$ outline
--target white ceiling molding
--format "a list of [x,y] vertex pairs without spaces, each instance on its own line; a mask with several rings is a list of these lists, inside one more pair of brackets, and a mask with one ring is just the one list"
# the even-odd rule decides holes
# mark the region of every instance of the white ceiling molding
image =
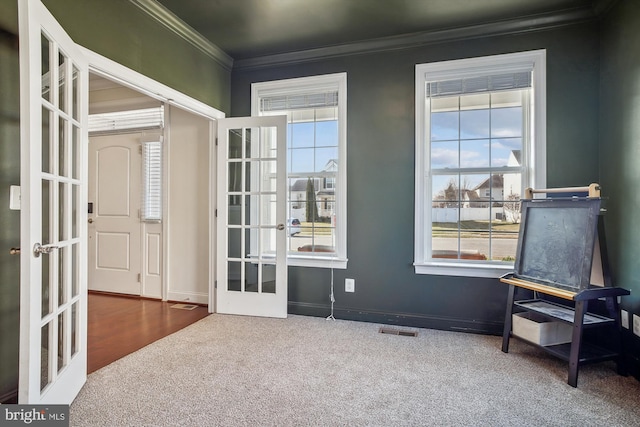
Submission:
[[229,70],[233,69],[234,60],[222,50],[195,30],[166,8],[154,0],[130,0],[131,3],[138,7],[144,12],[152,18],[216,61],[226,69]]
[[234,61],[234,70],[241,70],[253,69],[277,65],[288,65],[338,57],[394,50],[413,48],[429,44],[472,39],[484,37],[531,32],[590,21],[597,17],[595,11],[589,7],[567,10],[560,12],[535,15],[524,18],[515,19],[464,27],[413,33],[325,47],[238,60]]

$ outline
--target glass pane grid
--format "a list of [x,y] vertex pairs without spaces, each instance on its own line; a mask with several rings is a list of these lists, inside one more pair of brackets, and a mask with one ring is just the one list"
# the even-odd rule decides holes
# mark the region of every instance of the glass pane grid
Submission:
[[316,108],[308,107],[291,110],[270,111],[269,114],[287,114],[287,174],[288,180],[287,203],[287,218],[288,250],[292,252],[307,252],[307,255],[323,255],[318,252],[329,252],[335,254],[336,246],[336,196],[339,149],[338,106]]
[[[236,292],[259,293],[268,292],[271,288],[263,283],[268,276],[263,273],[264,265],[272,262],[275,247],[269,257],[269,248],[275,244],[275,201],[276,196],[275,173],[276,168],[275,131],[261,128],[235,129],[229,133],[228,184],[228,210],[227,233],[228,241],[227,264],[227,290]],[[273,291],[275,293],[275,283],[272,283]]]
[[514,212],[521,193],[522,174],[523,123],[522,91],[506,92],[447,97],[432,99],[429,119],[431,144],[429,153],[431,190],[432,257],[472,260],[487,260],[512,261],[517,243],[518,215]]

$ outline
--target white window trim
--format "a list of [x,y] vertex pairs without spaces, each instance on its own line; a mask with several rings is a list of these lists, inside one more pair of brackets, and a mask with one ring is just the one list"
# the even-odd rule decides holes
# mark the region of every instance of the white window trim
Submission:
[[259,101],[260,97],[292,94],[326,89],[331,90],[338,89],[338,113],[339,125],[338,129],[339,143],[338,150],[339,160],[336,181],[336,251],[335,256],[328,256],[322,253],[317,253],[313,255],[287,254],[287,265],[294,266],[347,269],[347,181],[347,73],[336,73],[323,75],[255,83],[251,84],[251,116],[260,116]]
[[431,200],[426,200],[426,166],[430,164],[429,153],[427,149],[426,121],[427,101],[425,90],[427,81],[440,80],[486,74],[492,71],[515,71],[528,68],[533,69],[532,78],[534,105],[531,139],[535,144],[529,142],[523,149],[529,157],[528,167],[523,174],[523,185],[538,188],[546,188],[546,49],[533,51],[416,65],[415,86],[416,90],[415,107],[416,114],[415,125],[416,142],[415,147],[415,210],[414,265],[416,274],[423,274],[496,278],[505,273],[513,270],[513,263],[493,262],[472,263],[464,260],[430,260],[431,246]]

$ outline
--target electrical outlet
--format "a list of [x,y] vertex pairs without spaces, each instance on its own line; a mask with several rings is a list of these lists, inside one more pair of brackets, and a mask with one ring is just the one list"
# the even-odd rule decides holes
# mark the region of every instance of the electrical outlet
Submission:
[[633,333],[638,336],[640,336],[640,316],[639,316],[635,314],[633,316]]
[[623,328],[629,329],[629,319],[628,312],[625,310],[621,310],[621,324]]
[[355,292],[355,281],[354,279],[346,278],[345,281],[345,292]]

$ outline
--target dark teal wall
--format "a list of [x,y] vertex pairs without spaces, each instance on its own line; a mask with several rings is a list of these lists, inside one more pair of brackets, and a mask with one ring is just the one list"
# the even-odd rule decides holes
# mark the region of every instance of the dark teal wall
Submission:
[[[598,180],[598,107],[599,39],[597,22],[531,33],[428,45],[418,48],[352,56],[291,65],[234,71],[232,77],[232,116],[250,115],[250,84],[254,82],[338,72],[348,72],[348,269],[335,271],[336,313],[341,318],[389,322],[431,327],[475,330],[495,333],[501,332],[506,300],[506,287],[493,279],[416,275],[413,268],[414,220],[414,98],[415,64],[536,49],[547,49],[548,186],[584,185]],[[330,270],[309,268],[289,268],[290,313],[329,315]],[[355,278],[356,293],[344,293],[344,277]]]
[[19,128],[18,41],[17,36],[5,31],[0,25],[0,403],[17,389],[19,306],[19,256],[9,254],[9,247],[20,247],[20,211],[9,211],[9,186],[20,184],[20,137]]
[[[631,290],[631,295],[622,299],[622,308],[628,310],[631,323],[633,314],[640,316],[640,87],[640,2],[633,0],[621,0],[602,23],[600,95],[600,174],[608,209],[606,220],[608,243],[615,281],[617,285]],[[624,332],[628,354],[633,357],[632,364],[636,374],[640,374],[640,339],[629,330]]]

